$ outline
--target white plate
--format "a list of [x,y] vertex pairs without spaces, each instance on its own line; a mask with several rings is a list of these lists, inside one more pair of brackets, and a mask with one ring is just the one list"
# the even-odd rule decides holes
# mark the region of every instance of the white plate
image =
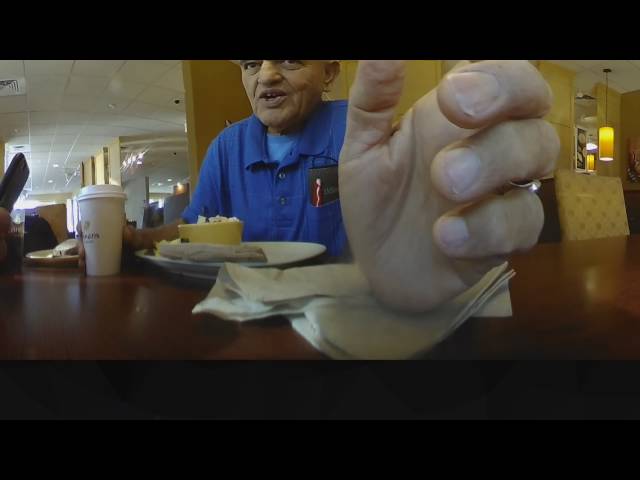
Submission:
[[53,250],[41,250],[28,253],[25,258],[25,264],[32,266],[55,267],[78,267],[78,255],[62,256],[53,256]]
[[[242,265],[252,267],[277,267],[308,260],[323,254],[327,250],[324,245],[314,243],[296,242],[246,242],[242,244],[257,246],[263,249],[268,262],[237,262]],[[196,278],[216,279],[217,273],[223,262],[195,262],[184,260],[171,259],[157,255],[147,254],[145,249],[135,253],[138,257],[170,272]]]

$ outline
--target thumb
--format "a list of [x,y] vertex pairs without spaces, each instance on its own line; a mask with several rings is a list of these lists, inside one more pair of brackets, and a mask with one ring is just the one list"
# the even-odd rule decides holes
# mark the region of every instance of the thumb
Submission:
[[396,108],[402,93],[405,69],[405,61],[397,60],[361,60],[358,65],[356,76],[350,92],[345,139],[345,144],[349,150],[348,158],[354,158],[372,148],[385,142],[390,136],[393,130],[392,125]]

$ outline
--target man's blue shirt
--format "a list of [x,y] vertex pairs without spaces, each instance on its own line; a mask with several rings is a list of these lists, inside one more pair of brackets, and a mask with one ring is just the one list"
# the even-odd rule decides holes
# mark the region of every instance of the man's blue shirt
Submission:
[[346,125],[347,101],[322,102],[306,122],[289,154],[279,162],[270,159],[267,150],[267,129],[254,115],[225,129],[210,145],[201,169],[199,180],[190,204],[181,215],[186,223],[196,223],[198,215],[237,217],[244,222],[243,241],[300,241],[320,243],[326,246],[330,255],[338,256],[343,253],[346,241],[339,200],[331,200],[318,205],[314,190],[316,172],[322,172],[327,198],[333,198],[330,194],[337,186],[337,170],[339,155],[343,144]]

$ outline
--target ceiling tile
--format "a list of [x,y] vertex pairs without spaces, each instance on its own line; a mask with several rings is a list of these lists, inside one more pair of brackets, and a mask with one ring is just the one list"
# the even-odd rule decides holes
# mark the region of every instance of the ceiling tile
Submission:
[[30,130],[32,139],[41,136],[45,136],[54,135],[56,132],[56,125],[46,125],[36,124],[31,126]]
[[32,135],[30,137],[30,141],[32,145],[35,144],[51,144],[53,141],[55,136],[55,132],[51,132],[50,134],[44,134],[38,133],[34,134],[32,131]]
[[62,124],[58,123],[56,133],[61,134],[69,135],[74,134],[75,137],[83,131],[84,125],[74,124]]
[[57,132],[57,133],[53,139],[53,142],[57,144],[73,144],[78,137],[78,135],[70,134],[60,134],[60,132]]
[[90,112],[93,108],[96,102],[96,97],[89,96],[64,95],[62,103],[62,108],[65,110],[77,111],[82,112]]
[[171,123],[175,124],[184,128],[184,123],[186,120],[186,116],[184,112],[182,112],[164,108],[158,108],[154,114],[153,119]]
[[68,156],[69,150],[69,149],[64,150],[60,149],[58,150],[52,150],[52,152],[49,160],[50,166],[51,168],[55,168],[52,164],[56,164],[60,165],[65,162]]
[[8,79],[14,77],[25,77],[24,65],[22,60],[0,60],[0,79]]
[[25,112],[21,112],[17,113],[10,113],[0,114],[0,123],[5,126],[18,127],[25,125],[28,119],[28,114]]
[[32,143],[31,148],[32,153],[48,153],[50,150],[50,145],[43,144],[33,145]]
[[104,113],[113,115],[121,112],[127,107],[131,100],[127,99],[110,99],[107,97],[101,97],[95,105],[92,111],[94,113]]
[[35,111],[29,113],[29,121],[32,126],[35,124],[54,125],[58,122],[59,112],[47,112]]
[[72,75],[69,80],[65,93],[67,94],[93,96],[101,95],[106,88],[109,81],[109,77],[88,77]]
[[94,143],[88,145],[76,143],[74,147],[71,151],[71,155],[79,155],[87,157],[87,158],[97,152],[97,148],[96,148]]
[[60,75],[33,75],[27,78],[27,95],[59,95],[63,94],[68,80],[68,76]]
[[61,145],[53,144],[51,148],[52,155],[53,154],[68,154],[72,146],[73,145]]
[[144,118],[129,117],[123,120],[119,124],[119,126],[126,126],[134,128],[148,132],[152,132],[157,125],[157,124],[152,121],[148,119]]
[[52,96],[45,94],[31,94],[27,96],[28,106],[29,110],[34,111],[57,111],[61,108],[62,104],[62,96]]
[[28,136],[14,136],[16,137],[12,137],[10,142],[6,142],[8,143],[15,144],[28,144],[30,140]]
[[116,76],[125,81],[139,82],[149,84],[157,82],[160,78],[162,76],[171,69],[171,66],[163,63],[151,60],[128,60],[119,71]]
[[147,103],[141,102],[136,100],[129,105],[127,109],[125,109],[123,113],[133,116],[147,118],[153,118],[154,114],[158,110],[158,106]]
[[72,70],[73,75],[91,76],[110,77],[115,74],[125,61],[123,60],[76,60]]
[[0,97],[0,113],[16,113],[23,112],[27,110],[27,103],[25,94],[20,96],[6,97]]
[[184,96],[182,92],[175,90],[154,86],[150,86],[142,92],[136,99],[136,101],[155,105],[167,108],[175,105],[174,101],[178,99],[180,103],[184,103]]
[[78,138],[77,143],[86,145],[87,144],[96,144],[101,145],[105,142],[109,142],[113,140],[113,138],[107,135],[83,134]]
[[77,112],[61,111],[58,120],[61,123],[65,123],[82,124],[86,123],[91,117],[90,113],[81,112]]
[[182,65],[178,63],[178,65],[170,70],[156,81],[154,85],[161,87],[172,89],[177,91],[184,92],[185,90],[184,86]]
[[116,104],[118,100],[127,99],[133,99],[139,95],[147,86],[147,84],[133,81],[126,81],[118,77],[111,80],[103,96],[105,100],[114,101]]
[[26,74],[28,78],[32,75],[40,75],[44,74],[57,75],[69,75],[73,64],[73,60],[25,60]]
[[117,113],[94,112],[87,124],[93,125],[106,126],[119,124],[118,123],[120,120],[129,118],[125,116]]

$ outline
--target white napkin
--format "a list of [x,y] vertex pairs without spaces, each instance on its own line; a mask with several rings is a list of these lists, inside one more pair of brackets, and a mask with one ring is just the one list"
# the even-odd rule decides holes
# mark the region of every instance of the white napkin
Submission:
[[395,312],[380,305],[372,295],[366,279],[355,265],[341,264],[293,268],[286,270],[272,268],[256,269],[228,263],[220,269],[216,283],[207,297],[194,308],[193,313],[209,313],[226,320],[247,321],[278,315],[286,316],[291,322],[293,328],[316,348],[335,359],[405,359],[419,356],[444,339],[471,316],[511,316],[511,306],[507,282],[516,272],[507,269],[506,262],[489,272],[474,286],[451,301],[427,313],[412,315]]

